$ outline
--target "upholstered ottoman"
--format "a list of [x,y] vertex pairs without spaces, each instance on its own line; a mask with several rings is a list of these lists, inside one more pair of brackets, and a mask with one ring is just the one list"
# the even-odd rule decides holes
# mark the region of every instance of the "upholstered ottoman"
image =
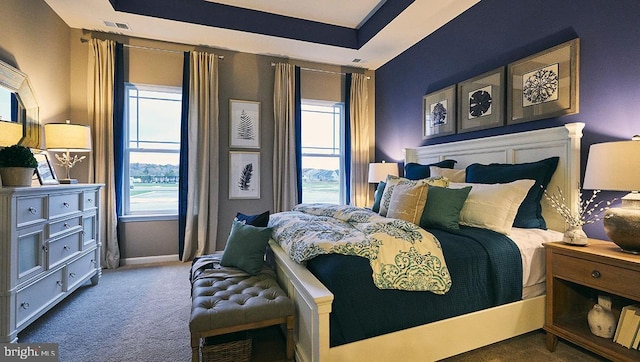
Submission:
[[250,275],[239,269],[219,266],[219,253],[199,258],[194,263],[191,270],[192,296],[192,306],[189,326],[191,335],[192,361],[199,361],[201,340],[206,337],[259,328],[279,324],[286,325],[286,353],[289,360],[293,360],[293,339],[294,309],[293,304],[277,283],[274,271],[265,264],[262,270],[256,275]]

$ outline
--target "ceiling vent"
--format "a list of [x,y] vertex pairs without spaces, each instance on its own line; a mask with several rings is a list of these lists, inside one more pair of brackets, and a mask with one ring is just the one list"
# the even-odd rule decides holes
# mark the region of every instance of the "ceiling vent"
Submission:
[[358,63],[362,61],[362,59],[356,58],[351,61],[354,63]]
[[116,28],[126,30],[130,30],[130,29],[129,25],[125,23],[121,23],[108,21],[103,21],[104,24],[108,27]]

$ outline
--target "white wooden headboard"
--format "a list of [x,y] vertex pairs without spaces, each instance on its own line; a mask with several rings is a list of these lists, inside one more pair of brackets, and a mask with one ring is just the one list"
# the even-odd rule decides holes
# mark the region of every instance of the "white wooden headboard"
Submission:
[[[579,194],[580,172],[580,147],[584,123],[571,123],[564,126],[497,136],[405,149],[405,164],[411,162],[422,164],[428,164],[437,162],[447,159],[453,159],[457,161],[455,169],[463,169],[473,163],[487,164],[492,163],[517,163],[532,162],[555,156],[560,158],[558,166],[547,189],[552,193],[557,193],[557,186],[561,189],[570,207],[576,211]],[[565,228],[565,222],[548,204],[544,196],[542,204],[544,217],[548,228],[563,232]]]

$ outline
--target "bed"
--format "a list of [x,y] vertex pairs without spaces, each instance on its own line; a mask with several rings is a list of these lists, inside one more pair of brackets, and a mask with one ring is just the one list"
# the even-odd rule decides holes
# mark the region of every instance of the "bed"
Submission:
[[[533,292],[536,296],[485,309],[332,347],[330,325],[330,318],[334,296],[306,267],[293,261],[275,241],[271,240],[269,257],[275,265],[279,281],[296,306],[295,351],[297,361],[404,360],[438,360],[541,328],[544,322],[545,295]],[[456,169],[463,169],[473,163],[519,163],[532,162],[554,156],[559,157],[558,166],[547,188],[552,190],[561,189],[570,206],[577,200],[580,171],[580,141],[584,124],[574,123],[559,127],[415,148],[405,149],[405,162],[429,164],[448,159],[456,159]],[[550,230],[564,231],[564,221],[543,202],[542,213]]]

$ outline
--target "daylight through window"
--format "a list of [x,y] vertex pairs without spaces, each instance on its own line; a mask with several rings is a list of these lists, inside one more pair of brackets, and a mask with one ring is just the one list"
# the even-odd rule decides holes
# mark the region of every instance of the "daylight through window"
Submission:
[[125,146],[124,202],[125,214],[177,214],[178,206],[178,188],[181,110],[182,93],[180,87],[168,87],[127,84],[125,107],[126,137],[128,141]]

